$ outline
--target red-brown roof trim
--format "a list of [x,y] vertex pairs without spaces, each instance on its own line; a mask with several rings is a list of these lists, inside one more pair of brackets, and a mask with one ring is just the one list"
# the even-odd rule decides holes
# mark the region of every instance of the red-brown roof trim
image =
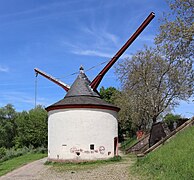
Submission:
[[84,108],[99,109],[103,109],[112,110],[118,112],[119,112],[120,108],[116,107],[109,106],[97,105],[85,105],[87,104],[83,105],[79,105],[75,104],[77,105],[62,105],[50,106],[46,108],[47,112],[54,110],[64,109],[75,108],[75,109],[78,108]]

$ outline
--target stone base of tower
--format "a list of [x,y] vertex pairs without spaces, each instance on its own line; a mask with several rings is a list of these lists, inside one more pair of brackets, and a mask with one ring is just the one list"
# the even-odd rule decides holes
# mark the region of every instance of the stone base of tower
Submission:
[[68,109],[54,110],[49,112],[48,127],[48,161],[63,162],[71,162],[92,161],[104,159],[108,159],[118,155],[118,133],[117,112],[112,110],[100,109],[79,108],[75,109]]
[[[53,162],[66,163],[75,163],[86,162],[90,162],[100,160],[106,160],[111,158],[113,157],[102,158],[98,158],[94,159],[96,158],[92,159],[82,159],[78,157],[74,159],[57,159],[47,158],[48,163],[49,162]],[[117,156],[112,156],[115,157]]]
[[70,149],[70,153],[66,153],[59,155],[55,155],[55,157],[53,157],[49,155],[48,157],[48,161],[57,162],[81,162],[90,161],[101,160],[105,160],[113,157],[118,155],[117,146],[116,149],[116,153],[114,149],[109,151],[103,150],[107,148],[103,146],[100,146],[99,149],[93,150],[75,149],[77,148]]

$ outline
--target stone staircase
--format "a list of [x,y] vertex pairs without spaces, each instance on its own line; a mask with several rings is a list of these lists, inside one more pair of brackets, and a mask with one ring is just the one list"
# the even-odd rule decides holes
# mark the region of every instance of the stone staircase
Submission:
[[129,153],[133,153],[137,155],[139,157],[144,156],[150,152],[154,151],[156,149],[165,143],[165,141],[166,141],[172,138],[178,133],[182,131],[186,128],[194,125],[194,117],[184,123],[173,131],[169,133],[163,138],[152,146],[150,148],[149,146],[149,142],[150,134],[148,134],[141,138],[138,142],[128,149],[126,150],[126,154]]

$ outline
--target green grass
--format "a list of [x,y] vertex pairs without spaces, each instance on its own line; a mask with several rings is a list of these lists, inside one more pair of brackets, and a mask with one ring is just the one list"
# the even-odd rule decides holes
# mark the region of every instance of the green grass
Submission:
[[121,148],[123,151],[127,150],[136,143],[138,142],[137,138],[135,137],[131,138],[130,138],[121,143]]
[[122,159],[120,156],[116,156],[118,157],[114,157],[106,160],[100,160],[84,162],[72,163],[74,162],[62,162],[64,163],[56,162],[46,162],[45,165],[50,165],[55,169],[53,170],[60,171],[76,171],[80,170],[93,169],[99,166],[100,165],[106,165],[112,163],[117,163],[123,160]]
[[163,146],[153,152],[142,158],[139,158],[137,162],[132,168],[133,172],[137,174],[143,178],[141,179],[147,179],[152,180],[150,179],[159,180],[187,180],[194,179],[194,127],[190,127],[185,130],[179,133],[173,138]]
[[28,163],[42,158],[47,156],[47,154],[35,153],[30,153],[17,157],[14,158],[6,161],[1,162],[0,165],[0,176],[1,176],[11,171],[24,165]]

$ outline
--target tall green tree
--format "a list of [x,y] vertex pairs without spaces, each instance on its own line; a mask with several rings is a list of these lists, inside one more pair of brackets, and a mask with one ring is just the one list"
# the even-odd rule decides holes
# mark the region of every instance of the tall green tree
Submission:
[[167,114],[166,114],[164,118],[164,122],[169,126],[173,126],[173,123],[181,119],[182,118],[181,115],[169,113]]
[[101,98],[105,100],[106,102],[114,104],[115,95],[119,92],[115,87],[112,87],[104,88],[103,85],[100,89],[99,93],[100,93]]
[[169,61],[176,61],[174,60],[183,61],[187,61],[191,63],[193,62],[193,55],[194,43],[193,39],[194,33],[194,1],[192,0],[167,0],[168,3],[171,10],[169,13],[165,13],[163,19],[161,19],[161,24],[159,30],[159,34],[155,37],[155,42],[164,57],[169,59]]
[[122,95],[121,97],[121,92],[114,87],[112,87],[104,88],[103,85],[100,89],[99,93],[100,93],[102,100],[103,98],[106,102],[117,105],[120,109],[121,108],[120,112],[118,114],[118,131],[119,141],[122,141],[123,139],[123,134],[127,135],[128,136],[130,135],[131,137],[134,133],[133,128],[132,129],[130,118],[129,119],[130,115],[126,112],[130,112],[126,110],[124,104],[126,105],[126,99],[122,99],[123,97]]
[[123,135],[127,136],[128,138],[129,136],[131,137],[135,135],[138,128],[137,127],[134,121],[132,121],[131,110],[131,102],[129,98],[128,93],[127,93],[123,91],[121,92],[116,94],[114,102],[120,109],[119,113],[118,114],[119,133],[119,136],[122,141],[123,139]]
[[16,135],[16,131],[17,127],[16,123],[17,113],[14,108],[13,105],[9,104],[7,104],[7,105],[1,108],[0,109],[0,147],[10,148],[10,147],[14,146],[14,139]]
[[42,146],[47,147],[47,112],[41,106],[37,106],[36,108],[31,110],[28,112],[24,111],[20,113],[19,114],[17,119],[16,120],[18,128],[17,129],[17,136],[15,139],[16,145],[17,147],[28,146],[26,147],[32,146],[36,148]]
[[185,61],[177,61],[173,62],[173,63],[164,57],[160,56],[160,52],[157,51],[157,49],[149,48],[145,48],[145,50],[140,51],[135,54],[131,59],[127,59],[119,64],[117,68],[117,73],[123,87],[123,92],[128,100],[128,105],[133,123],[135,124],[144,126],[144,128],[152,122],[156,122],[156,121],[160,114],[164,112],[169,107],[173,108],[175,106],[179,104],[179,100],[187,100],[193,94],[194,76],[194,72],[191,65]]

